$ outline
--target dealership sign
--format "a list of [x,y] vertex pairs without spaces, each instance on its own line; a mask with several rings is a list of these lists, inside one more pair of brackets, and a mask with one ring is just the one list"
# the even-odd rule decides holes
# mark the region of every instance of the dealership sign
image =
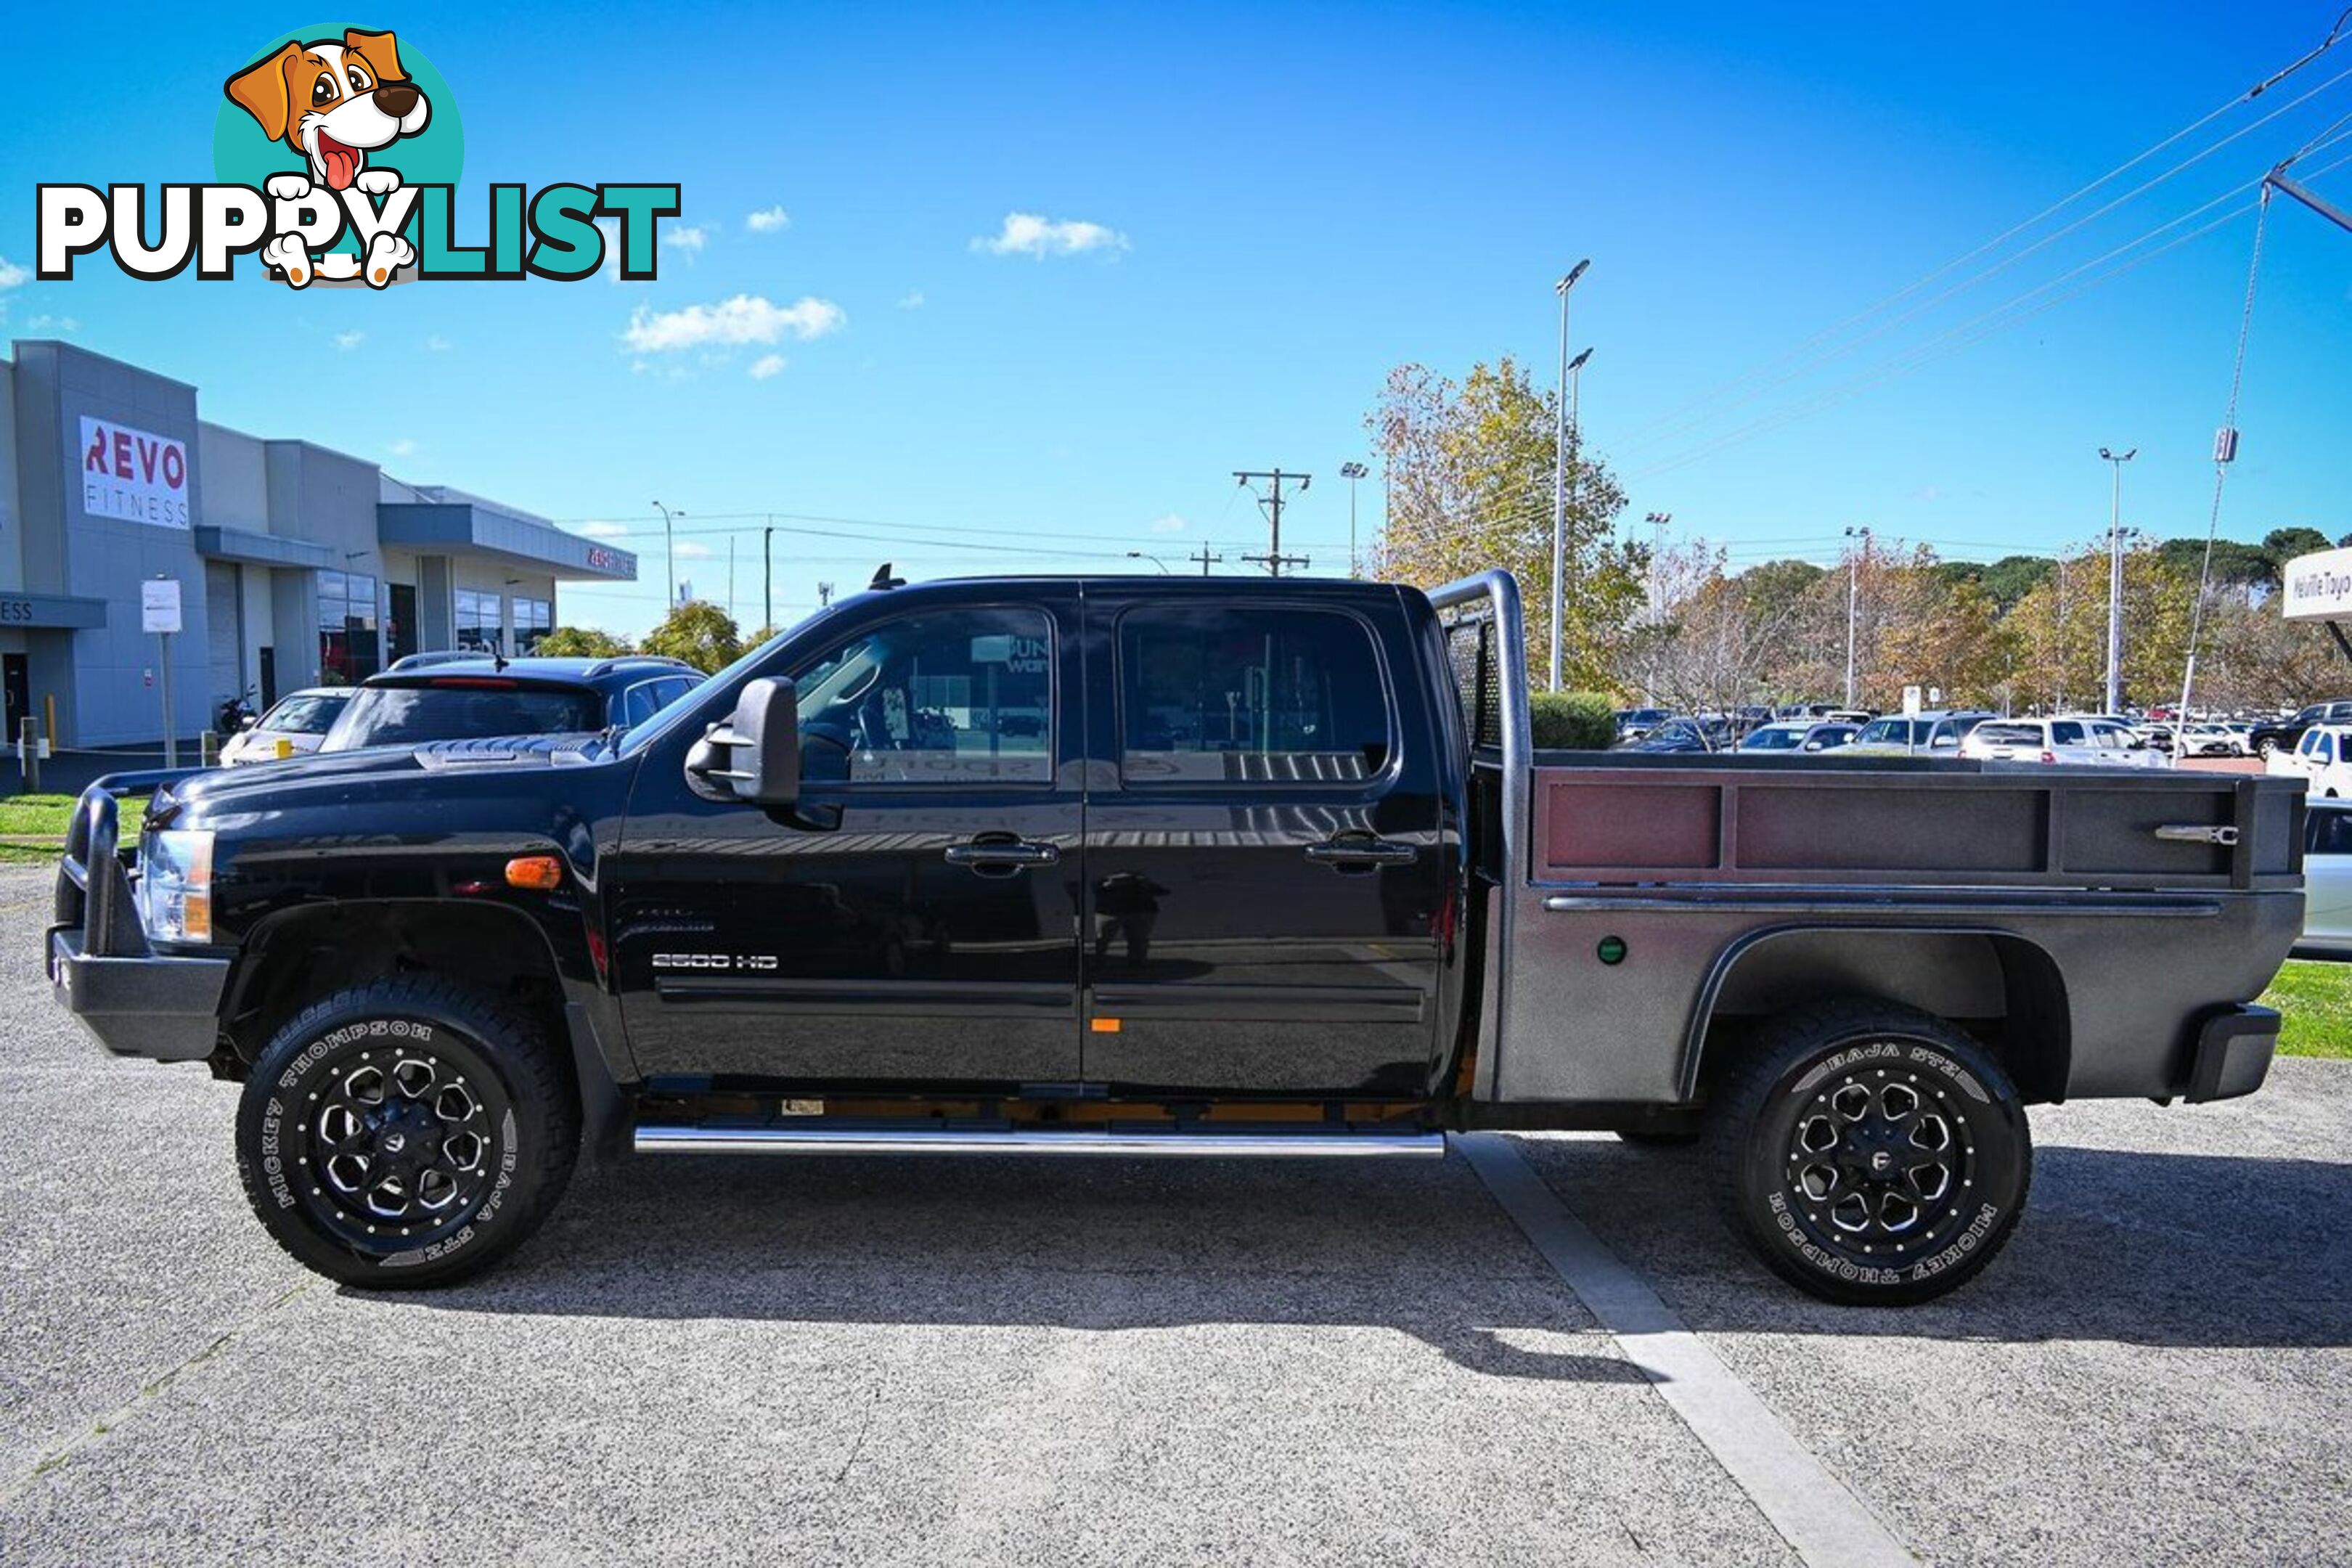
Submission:
[[2352,616],[2352,550],[2341,548],[2298,556],[2287,563],[2284,570],[2283,612],[2287,620],[2326,619]]
[[85,416],[79,419],[80,475],[83,509],[88,515],[184,530],[190,529],[187,446],[178,439]]

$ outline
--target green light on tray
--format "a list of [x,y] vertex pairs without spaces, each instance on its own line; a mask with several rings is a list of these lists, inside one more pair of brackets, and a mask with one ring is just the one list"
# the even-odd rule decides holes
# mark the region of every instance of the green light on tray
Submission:
[[1604,965],[1615,965],[1622,962],[1627,954],[1627,944],[1620,936],[1609,935],[1601,939],[1595,951],[1599,959]]

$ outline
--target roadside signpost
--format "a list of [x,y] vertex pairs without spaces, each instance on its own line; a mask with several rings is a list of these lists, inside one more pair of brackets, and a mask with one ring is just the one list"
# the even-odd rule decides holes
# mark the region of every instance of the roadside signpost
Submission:
[[183,629],[181,587],[179,580],[160,576],[141,584],[142,631],[158,636],[165,761],[167,768],[176,767],[176,738],[173,717],[170,637]]

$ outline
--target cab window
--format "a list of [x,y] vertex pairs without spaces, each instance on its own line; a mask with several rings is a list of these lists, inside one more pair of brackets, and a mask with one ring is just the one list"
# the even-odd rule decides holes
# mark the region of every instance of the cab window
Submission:
[[2063,721],[2053,722],[2051,728],[2052,742],[2053,745],[2078,746],[2084,743],[2084,727],[2079,721]]
[[953,610],[906,616],[865,630],[793,671],[799,694],[804,776],[813,782],[903,785],[1051,782],[1052,624],[1041,610],[1005,607]]
[[1384,770],[1394,750],[1381,662],[1368,629],[1352,616],[1328,610],[1191,605],[1132,609],[1118,621],[1121,773],[1128,784],[1312,783],[1368,780]]

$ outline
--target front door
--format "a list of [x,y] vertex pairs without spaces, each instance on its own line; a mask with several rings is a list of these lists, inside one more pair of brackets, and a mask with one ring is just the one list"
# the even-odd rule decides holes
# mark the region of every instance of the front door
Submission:
[[5,692],[5,743],[14,744],[21,734],[22,721],[31,716],[27,655],[12,653],[0,656],[0,692]]
[[389,585],[389,623],[387,626],[388,662],[417,653],[417,590],[415,585],[396,583]]
[[1425,716],[1417,744],[1399,691],[1389,671],[1412,668],[1412,648],[1383,648],[1372,620],[1322,599],[1292,603],[1264,595],[1154,596],[1139,591],[1129,599],[1090,594],[1089,660],[1108,669],[1093,686],[1116,693],[1094,725],[1097,784],[1087,802],[1087,1078],[1118,1093],[1268,1092],[1305,1096],[1416,1096],[1427,1091],[1433,1068],[1443,919],[1451,859]]
[[804,766],[802,801],[792,814],[699,799],[687,788],[683,756],[710,712],[656,741],[642,765],[613,865],[612,957],[637,1065],[654,1079],[732,1079],[836,1089],[1075,1083],[1079,1068],[1077,891],[1082,840],[1079,693],[1059,671],[1075,668],[1076,596],[1066,601],[931,608],[868,619],[829,644],[752,673],[793,677],[800,691]]

